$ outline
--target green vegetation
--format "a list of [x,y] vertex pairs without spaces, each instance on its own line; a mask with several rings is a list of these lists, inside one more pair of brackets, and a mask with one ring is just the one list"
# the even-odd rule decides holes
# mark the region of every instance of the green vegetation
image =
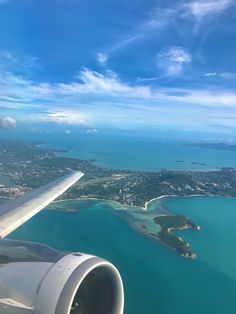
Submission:
[[186,243],[176,236],[166,230],[161,230],[158,234],[158,238],[165,244],[171,248],[173,248],[178,253],[184,256],[191,256],[191,252],[189,251],[189,247]]
[[181,215],[167,215],[163,216],[159,216],[155,218],[154,219],[155,222],[160,225],[162,229],[161,230],[158,234],[158,237],[163,243],[177,251],[177,252],[183,256],[192,258],[196,257],[190,250],[190,248],[188,244],[181,238],[173,234],[172,231],[173,229],[177,230],[184,229],[192,229],[197,230],[197,226],[189,219]]
[[172,229],[191,228],[196,228],[197,226],[189,219],[184,216],[180,215],[167,215],[165,216],[159,216],[154,219],[155,222],[161,226],[163,230]]
[[186,146],[190,146],[203,148],[210,149],[223,150],[232,151],[236,151],[236,145],[234,144],[217,143],[194,143],[190,144],[186,144]]

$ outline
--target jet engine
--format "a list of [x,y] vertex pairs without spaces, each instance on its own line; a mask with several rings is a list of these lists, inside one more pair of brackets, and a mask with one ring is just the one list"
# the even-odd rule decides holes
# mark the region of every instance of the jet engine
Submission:
[[122,280],[118,270],[109,262],[98,257],[81,253],[61,253],[49,247],[42,244],[9,240],[0,240],[0,314],[27,314],[31,313],[40,314],[122,314],[124,306],[124,296]]

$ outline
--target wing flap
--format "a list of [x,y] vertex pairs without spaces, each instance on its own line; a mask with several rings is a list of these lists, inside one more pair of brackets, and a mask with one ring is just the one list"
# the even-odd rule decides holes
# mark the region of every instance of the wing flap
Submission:
[[67,190],[83,176],[83,173],[79,171],[73,172],[39,188],[27,194],[0,207],[0,238],[3,238],[9,234],[20,226],[25,222],[35,215]]

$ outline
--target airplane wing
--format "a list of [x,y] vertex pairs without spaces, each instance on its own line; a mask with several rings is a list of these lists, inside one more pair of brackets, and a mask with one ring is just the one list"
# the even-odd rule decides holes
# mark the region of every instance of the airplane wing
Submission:
[[67,190],[83,176],[83,172],[77,171],[75,172],[71,172],[67,175],[53,181],[31,192],[0,207],[0,239],[5,237],[35,215]]
[[[98,257],[79,252],[71,253],[62,253],[39,243],[26,242],[4,239],[0,241],[0,314],[21,313],[41,313],[46,314],[53,313],[57,314],[88,313],[98,313],[123,314],[124,302],[124,293],[122,279],[116,267],[107,261]],[[0,239],[6,236],[45,207],[65,191],[84,175],[80,172],[71,172],[71,173],[35,190],[34,191],[0,207]]]

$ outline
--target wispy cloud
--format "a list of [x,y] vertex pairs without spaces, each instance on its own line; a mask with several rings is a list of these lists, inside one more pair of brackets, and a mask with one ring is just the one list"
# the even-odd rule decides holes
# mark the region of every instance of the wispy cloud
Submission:
[[[59,111],[55,112],[50,112],[42,114],[41,114],[38,116],[36,116],[36,121],[37,120],[39,120],[43,122],[52,122],[61,125],[82,125],[86,124],[86,119],[83,114],[81,114],[77,111]],[[33,120],[35,119],[34,117],[33,117],[30,118]]]
[[214,72],[210,73],[207,73],[203,75],[210,78],[211,77],[220,77],[221,79],[228,80],[236,80],[236,73],[234,72],[222,72],[220,73]]
[[88,134],[97,134],[98,133],[98,129],[94,128],[92,129],[87,129],[86,132]]
[[236,80],[236,73],[228,72],[222,72],[221,74],[220,72],[220,77],[227,80]]
[[204,76],[209,77],[213,77],[217,76],[217,73],[215,72],[208,72],[210,73],[205,73]]
[[[89,69],[82,69],[77,76],[78,80],[66,83],[51,83],[47,82],[37,83],[33,81],[24,79],[25,78],[7,72],[0,74],[1,93],[1,97],[6,103],[10,102],[11,107],[13,103],[17,106],[22,107],[27,107],[27,104],[33,103],[39,101],[49,101],[53,100],[61,102],[70,97],[75,97],[78,101],[82,95],[88,95],[100,96],[104,101],[104,96],[121,99],[134,99],[153,100],[158,99],[164,95],[178,97],[183,100],[189,96],[194,95],[196,90],[181,89],[153,87],[133,84],[122,81],[116,73],[108,70],[103,73],[96,72]],[[191,61],[191,56],[181,49],[177,49],[170,49],[167,54],[163,53],[161,56],[166,60],[167,71],[174,74],[183,69],[177,66],[183,66]],[[221,104],[219,96],[221,90],[211,93],[209,90],[209,99],[214,99],[215,102]],[[167,67],[173,63],[178,70]],[[228,95],[235,95],[234,92],[228,92]],[[222,92],[222,99],[225,95],[225,92]],[[202,92],[202,90],[199,90],[199,97]],[[200,102],[206,105],[209,102]],[[207,93],[205,89],[203,95]],[[226,97],[225,99],[230,99]]]
[[98,63],[102,66],[105,66],[108,60],[108,55],[104,53],[98,52],[96,55],[96,59]]
[[[187,1],[173,2],[173,5],[168,8],[164,8],[156,5],[149,13],[146,19],[140,22],[131,31],[129,30],[121,35],[121,39],[115,43],[106,51],[105,55],[108,59],[113,53],[132,45],[145,39],[152,34],[156,38],[160,36],[171,27],[174,27],[182,21],[191,23],[190,28],[195,27],[195,32],[198,31],[199,27],[207,18],[211,17],[213,18],[218,16],[235,4],[235,0],[199,0]],[[182,32],[180,28],[178,32]]]
[[[162,88],[156,84],[151,86],[139,84],[133,84],[122,81],[120,77],[115,73],[110,71],[105,71],[101,73],[96,72],[89,69],[84,69],[79,72],[77,81],[65,83],[53,83],[45,82],[39,83],[5,72],[0,76],[1,92],[3,100],[0,104],[6,108],[10,106],[7,115],[18,114],[17,119],[25,120],[25,116],[19,114],[27,109],[31,116],[32,121],[39,121],[47,123],[53,123],[61,125],[74,126],[79,125],[91,129],[106,125],[129,128],[133,125],[146,125],[150,126],[165,125],[173,126],[175,125],[192,128],[190,122],[194,124],[191,118],[193,115],[200,124],[218,123],[215,118],[213,122],[212,113],[217,113],[222,117],[227,114],[236,112],[236,92],[222,89],[198,89],[176,88]],[[181,54],[176,54],[173,60],[182,64],[186,60]],[[177,119],[169,119],[174,115]],[[10,109],[14,107],[19,110]]]
[[158,77],[145,77],[147,78],[143,77],[138,77],[137,79],[137,83],[143,82],[147,82],[156,81],[158,80]]
[[175,8],[171,9],[172,8],[167,8],[155,7],[147,16],[145,20],[141,22],[132,29],[121,35],[121,39],[115,43],[114,42],[108,50],[107,50],[105,55],[109,58],[112,54],[118,51],[145,39],[148,36],[153,33],[155,37],[160,36],[162,32],[174,19],[178,13]]
[[110,96],[120,95],[122,97],[142,98],[146,98],[150,97],[150,91],[148,87],[142,86],[134,87],[128,84],[121,81],[116,73],[112,71],[107,70],[104,74],[89,70],[90,69],[86,69],[86,68],[79,72],[78,79],[81,82],[75,82],[68,84],[58,84],[54,86],[57,91],[62,94],[74,93],[75,94],[82,94],[86,93],[95,94],[106,94]]
[[117,74],[111,71],[106,71],[103,73],[99,73],[88,69],[84,69],[79,72],[76,81],[65,83],[51,83],[47,82],[37,83],[33,81],[25,79],[24,77],[7,72],[2,72],[0,75],[1,93],[2,105],[12,107],[13,105],[17,108],[25,107],[25,108],[40,104],[41,108],[46,102],[58,102],[58,106],[65,101],[71,100],[71,102],[78,102],[84,95],[88,95],[112,97],[119,97],[120,99],[129,98],[138,99],[151,98],[151,93],[150,88],[146,86],[134,86],[128,83],[121,81]]
[[175,95],[170,95],[169,93],[169,100],[171,99],[175,101],[182,102],[189,104],[192,104],[203,107],[222,108],[229,107],[235,108],[236,104],[236,93],[233,91],[224,90],[216,89],[212,90],[202,89],[194,89],[190,90],[184,89],[183,92],[185,91],[185,94]]
[[42,69],[42,66],[40,65],[39,58],[35,56],[27,55],[21,56],[17,56],[5,50],[0,50],[0,71],[10,71],[13,69],[19,73],[30,74],[32,70],[38,69]]
[[171,47],[171,48],[158,54],[157,59],[158,67],[163,70],[166,76],[174,76],[178,75],[182,73],[185,65],[191,63],[192,59],[191,55],[181,47]]
[[193,1],[189,3],[184,4],[183,7],[184,12],[183,16],[187,17],[189,15],[191,16],[198,22],[202,21],[205,18],[211,15],[215,15],[220,14],[231,6],[236,1],[232,0],[196,0],[198,1]]
[[[119,103],[126,99],[133,100],[135,103],[138,100],[169,100],[173,99],[193,103],[200,104],[205,106],[214,104],[223,105],[227,104],[236,105],[236,94],[231,91],[218,90],[214,91],[190,89],[178,88],[165,88],[145,86],[132,84],[122,81],[116,73],[111,71],[107,71],[100,73],[88,69],[84,69],[78,73],[78,81],[74,81],[66,83],[51,83],[47,82],[37,83],[33,81],[27,80],[20,76],[5,72],[0,75],[1,93],[2,103],[6,107],[9,102],[11,109],[13,105],[17,108],[27,108],[28,104],[31,108],[35,104],[36,108],[40,101],[42,106],[50,102],[57,103],[57,107],[65,103],[68,107],[68,100],[71,100],[71,107],[75,102],[80,103],[83,96],[90,95],[91,103],[96,99],[101,101],[110,103],[111,99],[119,100]],[[168,74],[173,75],[177,74],[181,71],[183,66],[191,61],[191,57],[180,49],[169,50],[167,54],[160,55],[164,58],[166,69]],[[58,113],[53,112],[52,118],[57,117],[59,118],[65,114]]]

